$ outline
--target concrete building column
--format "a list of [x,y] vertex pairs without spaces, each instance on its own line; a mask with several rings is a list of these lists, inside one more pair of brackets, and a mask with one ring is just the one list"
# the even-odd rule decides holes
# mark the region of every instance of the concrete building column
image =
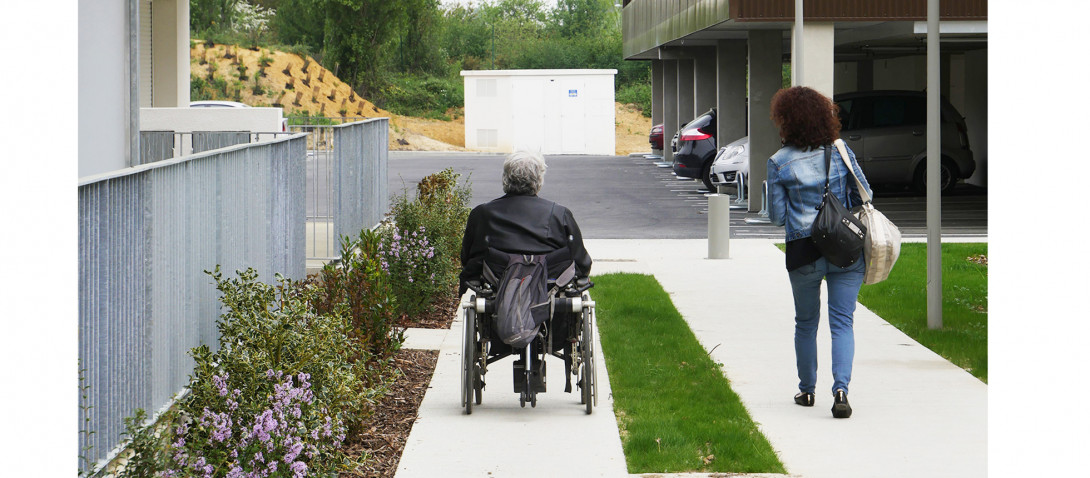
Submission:
[[678,114],[677,91],[678,86],[677,67],[677,61],[671,60],[662,60],[663,70],[663,98],[662,102],[663,108],[663,131],[664,139],[663,160],[666,162],[672,162],[673,156],[671,149],[670,142],[677,131],[679,126],[678,119]]
[[663,120],[663,61],[659,60],[651,60],[651,115],[652,125],[662,124]]
[[[800,83],[795,81],[791,83],[810,87],[831,98],[834,93],[834,27],[832,22],[806,22],[803,31],[801,39],[804,53],[798,58],[792,58],[792,72],[797,71],[801,65],[802,76]],[[792,38],[793,44],[797,42],[797,38]]]
[[682,59],[677,61],[677,92],[678,114],[678,124],[681,125],[695,118],[698,113],[695,110],[695,95],[694,91],[695,83],[694,61],[691,59]]
[[190,17],[188,0],[152,0],[152,13],[152,107],[188,107],[190,100],[190,39],[189,24]]
[[717,82],[717,73],[716,69],[717,61],[715,50],[709,49],[699,51],[694,61],[694,66],[695,114],[701,114],[716,106]]
[[747,134],[747,112],[746,97],[747,85],[746,42],[742,40],[718,40],[716,49],[717,117],[717,139],[720,146],[724,145]]
[[754,30],[748,32],[749,109],[748,114],[750,150],[749,195],[749,212],[757,212],[761,209],[762,183],[767,178],[767,159],[781,147],[778,129],[770,119],[770,103],[772,96],[782,87],[782,31],[772,30]]

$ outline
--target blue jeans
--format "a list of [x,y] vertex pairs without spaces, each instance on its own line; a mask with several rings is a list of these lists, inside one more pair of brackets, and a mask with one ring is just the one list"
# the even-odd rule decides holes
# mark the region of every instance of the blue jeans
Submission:
[[823,279],[827,282],[828,296],[828,314],[832,345],[832,355],[833,394],[838,388],[848,392],[854,354],[853,316],[864,273],[864,261],[861,257],[857,262],[844,269],[828,263],[825,258],[820,258],[814,262],[789,272],[796,314],[795,347],[800,391],[814,393],[817,379],[817,348],[816,337],[820,314],[820,286]]

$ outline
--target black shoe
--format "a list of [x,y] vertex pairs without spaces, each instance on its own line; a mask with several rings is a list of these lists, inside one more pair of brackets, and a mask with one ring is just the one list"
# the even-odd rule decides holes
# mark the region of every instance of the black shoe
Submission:
[[814,406],[815,398],[814,393],[810,392],[800,392],[794,396],[794,400],[796,404],[803,406],[810,407]]
[[849,418],[852,413],[852,409],[849,404],[846,393],[843,389],[837,389],[834,395],[834,404],[831,410],[834,418]]

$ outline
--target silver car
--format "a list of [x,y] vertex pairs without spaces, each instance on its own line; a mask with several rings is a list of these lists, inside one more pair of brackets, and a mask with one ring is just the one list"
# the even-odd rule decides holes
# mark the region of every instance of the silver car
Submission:
[[722,185],[732,187],[736,184],[736,177],[740,174],[744,181],[748,181],[749,169],[749,146],[748,135],[721,147],[714,160],[709,173],[711,181],[716,186]]
[[[839,107],[842,129],[840,136],[853,151],[870,184],[886,184],[909,185],[920,191],[926,190],[926,94],[918,91],[885,90],[841,94],[833,97]],[[941,109],[941,138],[940,183],[942,191],[949,191],[961,180],[971,176],[976,167],[969,145],[964,118],[949,102],[943,99]],[[720,150],[711,168],[711,179],[714,184],[733,184],[735,175],[740,172],[746,180],[749,172],[748,136],[727,145]]]

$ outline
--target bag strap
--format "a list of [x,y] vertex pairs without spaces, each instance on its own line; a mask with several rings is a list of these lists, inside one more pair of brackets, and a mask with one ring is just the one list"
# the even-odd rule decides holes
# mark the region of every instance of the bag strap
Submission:
[[870,203],[872,199],[864,187],[856,174],[855,174],[854,169],[850,163],[849,158],[844,141],[839,138],[834,141],[834,144],[837,148],[849,172],[850,172],[854,179],[861,197],[864,204]]
[[824,194],[827,195],[829,187],[830,181],[829,177],[831,173],[831,150],[827,145],[823,147],[825,164],[826,168],[826,176],[825,189]]

